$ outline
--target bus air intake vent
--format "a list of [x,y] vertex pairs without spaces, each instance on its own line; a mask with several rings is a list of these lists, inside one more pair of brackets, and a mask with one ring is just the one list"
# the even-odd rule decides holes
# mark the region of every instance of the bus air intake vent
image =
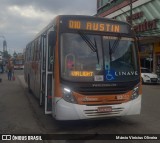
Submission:
[[105,111],[99,112],[98,109],[86,110],[84,110],[85,115],[87,115],[89,117],[105,117],[113,115],[117,115],[121,113],[119,112],[121,112],[125,109],[123,108],[112,108],[112,110],[110,111],[103,112]]

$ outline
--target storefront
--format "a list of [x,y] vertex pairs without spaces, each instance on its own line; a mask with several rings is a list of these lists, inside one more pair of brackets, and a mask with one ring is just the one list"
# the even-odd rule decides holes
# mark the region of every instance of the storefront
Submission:
[[[139,46],[140,54],[141,66],[149,69],[153,72],[157,72],[158,66],[160,66],[160,10],[159,6],[160,4],[160,0],[109,0],[97,0],[97,16],[102,17],[110,18],[122,21],[125,21],[129,23],[132,23],[132,25],[138,36],[139,34],[140,38],[140,48]],[[131,10],[131,1],[132,3],[132,13]]]
[[154,66],[155,71],[158,75],[160,78],[160,42],[156,43],[154,45],[154,56],[153,54],[155,61],[155,66],[154,64],[155,68]]
[[152,72],[153,66],[153,45],[151,44],[143,44],[145,45],[141,45],[140,50],[140,56],[141,66],[144,67],[145,67],[151,70]]

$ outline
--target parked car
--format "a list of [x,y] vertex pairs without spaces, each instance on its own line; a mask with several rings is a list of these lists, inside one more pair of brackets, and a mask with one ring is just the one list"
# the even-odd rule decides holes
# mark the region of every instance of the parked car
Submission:
[[158,76],[154,73],[152,73],[149,69],[145,68],[142,67],[141,70],[142,83],[157,83],[158,81]]

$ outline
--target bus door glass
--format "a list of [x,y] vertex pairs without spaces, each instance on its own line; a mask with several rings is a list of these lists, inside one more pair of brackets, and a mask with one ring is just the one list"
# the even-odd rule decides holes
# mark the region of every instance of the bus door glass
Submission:
[[46,84],[45,99],[45,112],[46,114],[50,114],[52,111],[52,102],[54,83],[54,79],[53,75],[55,74],[53,74],[54,68],[54,39],[55,41],[54,33],[53,31],[49,31],[47,34],[48,44],[46,51]]
[[46,77],[46,53],[47,45],[46,38],[46,34],[43,34],[41,37],[41,77],[40,75],[41,79],[41,83],[40,88],[41,86],[40,101],[40,105],[44,105],[45,101],[45,91]]

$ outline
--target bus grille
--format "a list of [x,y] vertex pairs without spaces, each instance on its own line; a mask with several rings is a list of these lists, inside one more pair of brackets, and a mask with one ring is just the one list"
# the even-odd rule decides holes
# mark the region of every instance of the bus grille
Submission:
[[103,95],[110,94],[123,94],[129,91],[131,89],[125,88],[90,88],[86,87],[88,88],[84,87],[83,88],[83,89],[77,91],[78,93],[88,95],[95,95],[99,94]]
[[108,116],[120,114],[120,112],[121,112],[125,109],[123,108],[112,108],[112,111],[106,112],[98,112],[98,110],[97,109],[85,110],[84,111],[85,115],[87,115],[89,117],[107,117]]

